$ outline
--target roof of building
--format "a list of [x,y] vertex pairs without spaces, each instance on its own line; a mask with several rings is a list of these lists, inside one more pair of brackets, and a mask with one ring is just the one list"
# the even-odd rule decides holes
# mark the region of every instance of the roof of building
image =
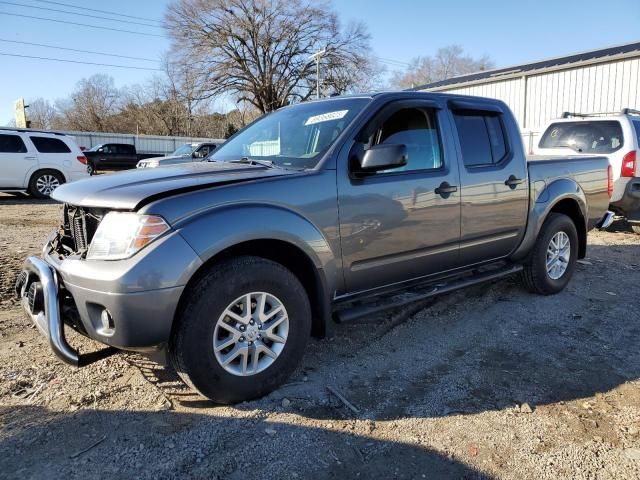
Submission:
[[502,76],[514,74],[521,74],[543,69],[599,59],[614,56],[636,52],[640,55],[640,42],[636,42],[617,46],[558,57],[526,64],[519,65],[467,74],[423,85],[413,88],[413,90],[421,90],[434,88],[463,83],[480,81],[486,79],[498,79]]

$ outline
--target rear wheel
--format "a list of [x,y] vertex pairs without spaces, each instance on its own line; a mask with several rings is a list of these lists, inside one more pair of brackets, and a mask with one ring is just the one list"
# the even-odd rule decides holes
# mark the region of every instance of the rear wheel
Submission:
[[575,225],[569,217],[563,214],[551,213],[545,221],[540,231],[536,242],[524,265],[524,269],[522,273],[522,280],[527,289],[535,293],[546,295],[558,293],[565,288],[574,271],[578,252],[578,237]]
[[218,263],[191,287],[177,320],[169,347],[171,361],[178,373],[185,382],[204,396],[218,403],[234,403],[260,397],[274,390],[288,378],[302,358],[311,329],[311,310],[305,290],[295,275],[278,263],[258,257],[244,256]]
[[33,174],[29,183],[29,193],[33,196],[40,199],[49,198],[55,189],[64,183],[64,178],[60,173],[54,170],[40,170]]
[[637,234],[640,234],[640,224],[630,224],[632,231]]

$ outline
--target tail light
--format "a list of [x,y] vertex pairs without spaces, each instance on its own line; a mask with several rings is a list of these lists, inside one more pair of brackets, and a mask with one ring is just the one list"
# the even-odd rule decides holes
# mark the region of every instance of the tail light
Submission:
[[77,160],[81,163],[85,165],[87,164],[87,158],[83,155],[79,155],[81,156],[77,156]]
[[634,177],[636,169],[636,151],[632,151],[628,153],[623,157],[621,172],[621,177]]
[[608,184],[607,189],[608,195],[611,199],[613,192],[614,187],[613,174],[613,169],[611,165],[608,165]]

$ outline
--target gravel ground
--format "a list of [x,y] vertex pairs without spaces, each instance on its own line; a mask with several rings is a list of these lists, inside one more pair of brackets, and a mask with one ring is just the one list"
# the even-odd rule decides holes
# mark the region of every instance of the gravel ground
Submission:
[[[180,383],[175,373],[135,354],[120,354],[79,370],[58,362],[11,297],[11,287],[25,255],[38,252],[45,237],[61,218],[59,205],[0,194],[0,478],[214,478],[237,479],[326,478],[374,478],[640,479],[640,326],[638,312],[640,293],[640,237],[619,226],[612,232],[591,232],[587,262],[581,263],[565,292],[547,298],[527,293],[511,278],[441,297],[428,305],[397,311],[353,325],[337,327],[334,339],[311,342],[303,363],[286,386],[263,399],[230,407],[215,406],[196,396]],[[84,352],[97,348],[93,342],[75,335],[70,340]],[[328,388],[340,392],[355,408],[355,412],[343,404]]]

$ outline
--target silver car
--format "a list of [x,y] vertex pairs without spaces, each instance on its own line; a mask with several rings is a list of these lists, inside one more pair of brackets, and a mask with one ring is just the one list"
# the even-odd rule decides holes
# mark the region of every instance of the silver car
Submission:
[[140,168],[150,168],[201,161],[217,148],[218,144],[209,142],[205,142],[203,143],[188,143],[183,145],[173,152],[171,155],[163,157],[156,157],[140,160],[135,167]]

